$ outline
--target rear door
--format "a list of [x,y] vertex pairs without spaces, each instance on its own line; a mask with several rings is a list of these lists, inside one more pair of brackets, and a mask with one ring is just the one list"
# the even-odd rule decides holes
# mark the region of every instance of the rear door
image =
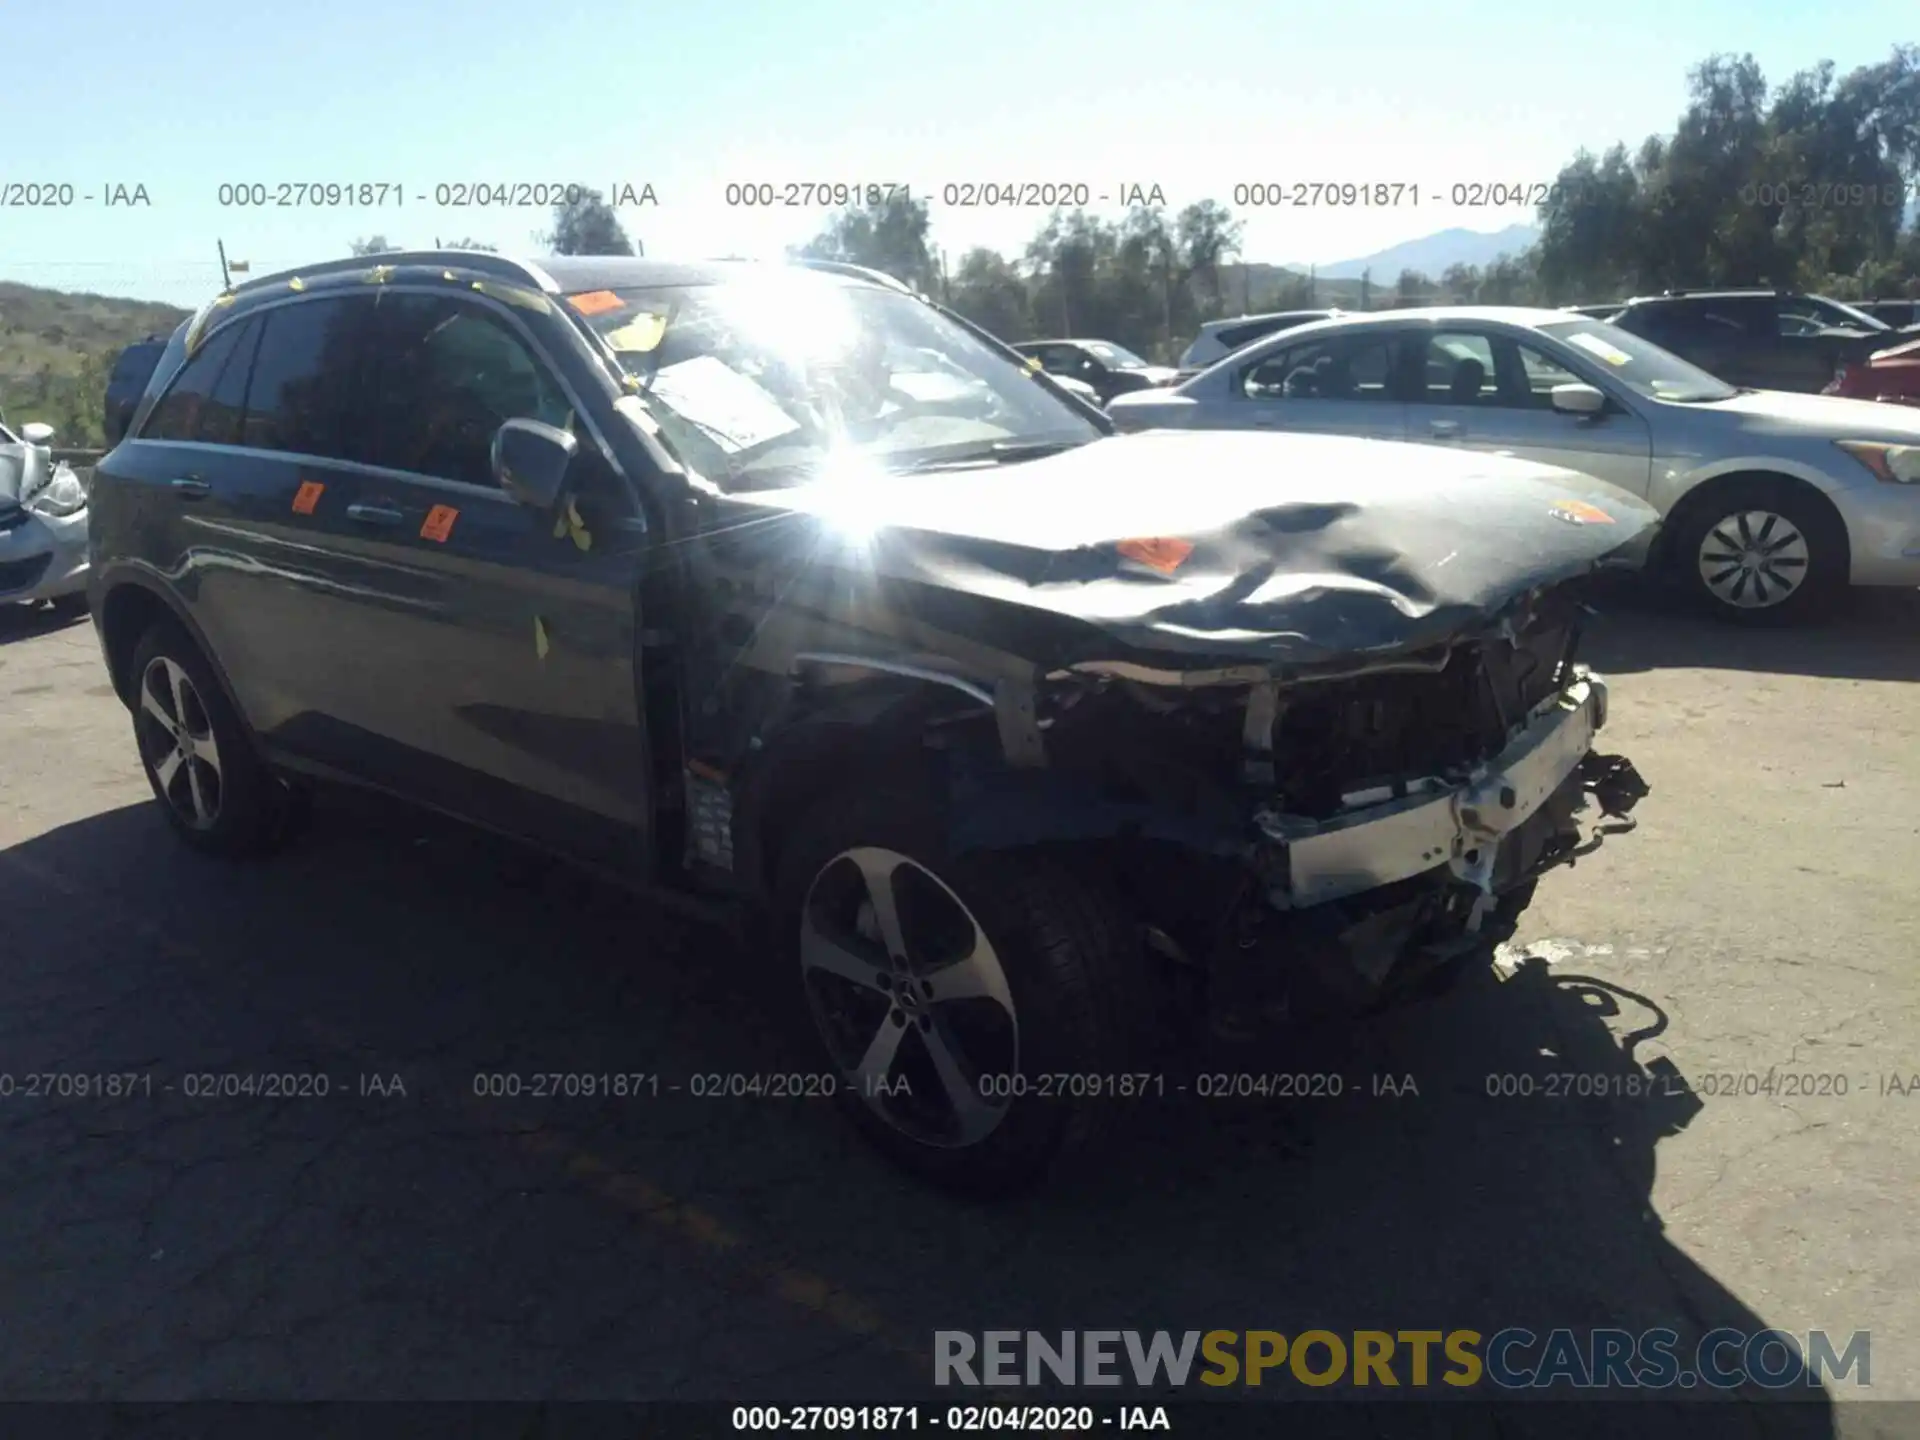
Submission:
[[1235,372],[1225,403],[1209,407],[1203,423],[1239,428],[1337,434],[1395,440],[1406,438],[1407,411],[1400,374],[1401,354],[1407,331],[1372,326],[1263,349]]
[[[356,750],[355,762],[397,793],[620,869],[637,863],[648,789],[635,683],[636,595],[646,530],[609,454],[539,342],[505,305],[479,296],[384,286],[379,296],[369,398],[357,428],[356,467],[322,509],[327,551],[338,556],[335,642],[355,667],[338,709]],[[518,417],[571,429],[580,444],[569,480],[579,521],[522,506],[497,487],[489,457],[499,425]]]
[[1548,354],[1544,345],[1487,327],[1466,326],[1432,332],[1419,368],[1424,381],[1410,409],[1409,438],[1562,466],[1591,475],[1643,495],[1650,485],[1651,436],[1648,424],[1619,401],[1595,417],[1555,411],[1550,393],[1557,384],[1585,383],[1609,391],[1569,357]]
[[140,421],[138,436],[120,446],[101,469],[110,485],[128,487],[130,504],[112,507],[124,515],[129,534],[98,537],[104,553],[138,552],[162,572],[185,602],[231,684],[246,719],[273,749],[295,748],[305,719],[328,695],[324,562],[314,553],[296,502],[304,484],[325,485],[342,457],[339,437],[355,403],[357,316],[370,313],[370,299],[314,295],[255,310],[209,330]]

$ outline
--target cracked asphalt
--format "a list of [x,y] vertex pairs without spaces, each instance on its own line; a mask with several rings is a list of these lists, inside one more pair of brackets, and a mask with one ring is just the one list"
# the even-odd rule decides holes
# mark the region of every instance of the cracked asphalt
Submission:
[[[155,812],[88,624],[0,614],[0,1073],[13,1087],[0,1102],[0,1395],[10,1399],[952,1400],[930,1388],[935,1329],[1591,1327],[1872,1332],[1872,1390],[1840,1385],[1816,1406],[1751,1407],[1752,1433],[1890,1435],[1920,1432],[1920,1397],[1920,903],[1920,603],[1878,596],[1827,629],[1793,634],[1737,633],[1628,603],[1600,625],[1587,657],[1615,681],[1606,748],[1629,754],[1654,787],[1637,826],[1546,881],[1517,941],[1483,977],[1358,1035],[1257,1056],[1260,1069],[1337,1069],[1347,1086],[1338,1100],[1140,1103],[1126,1149],[1064,1187],[1007,1207],[965,1205],[916,1188],[869,1155],[821,1100],[694,1097],[695,1077],[791,1069],[760,961],[726,940],[496,841],[366,800],[323,799],[310,834],[276,861],[234,868],[187,854]],[[476,1075],[559,1073],[657,1076],[626,1100],[487,1098]],[[1542,1093],[1619,1082],[1654,1061],[1681,1078],[1638,1100]],[[276,1074],[322,1096],[205,1095],[202,1076]],[[119,1098],[25,1093],[47,1075],[124,1077]]]

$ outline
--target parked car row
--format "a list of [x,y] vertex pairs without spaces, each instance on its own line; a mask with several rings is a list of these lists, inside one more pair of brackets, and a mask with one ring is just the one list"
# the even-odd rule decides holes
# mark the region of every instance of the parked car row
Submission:
[[[350,259],[248,282],[204,307],[166,346],[92,491],[90,595],[107,668],[158,805],[187,844],[226,857],[271,850],[318,781],[348,780],[518,836],[629,884],[757,923],[755,949],[809,1053],[795,1068],[837,1078],[829,1093],[877,1147],[942,1185],[995,1192],[1036,1183],[1130,1110],[1101,1085],[1207,1030],[1243,1037],[1272,1017],[1366,1013],[1429,992],[1511,933],[1539,880],[1583,848],[1580,810],[1623,815],[1647,791],[1632,765],[1595,752],[1607,689],[1576,661],[1594,578],[1642,563],[1656,509],[1626,487],[1486,448],[1383,444],[1339,434],[1121,433],[1026,356],[897,281],[846,265],[677,264],[632,256],[521,261],[470,251]],[[1212,405],[1209,387],[1234,387],[1244,414],[1295,405],[1402,414],[1410,406],[1379,319],[1321,321],[1236,354],[1173,391],[1114,394],[1116,416],[1133,400]],[[1408,376],[1479,404],[1457,377],[1477,342],[1494,348],[1493,389],[1511,386],[1509,326],[1390,344]],[[1626,456],[1651,421],[1601,413],[1616,389],[1557,383],[1542,421],[1594,425]],[[1687,373],[1634,371],[1646,388],[1711,386]],[[1092,351],[1112,375],[1144,368]]]
[[1355,315],[1309,324],[1254,343],[1178,386],[1117,397],[1108,412],[1121,430],[1253,429],[1338,434],[1524,457],[1584,472],[1646,499],[1666,520],[1650,560],[1713,612],[1736,622],[1796,621],[1817,613],[1847,586],[1920,586],[1920,412],[1852,399],[1743,388],[1717,378],[1630,329],[1566,310],[1447,307]]
[[[1648,339],[1734,386],[1817,394],[1830,385],[1843,369],[1865,364],[1873,353],[1920,337],[1897,329],[1895,321],[1842,302],[1798,292],[1752,289],[1744,290],[1682,290],[1621,301],[1610,307],[1581,307],[1581,312]],[[1910,314],[1897,323],[1911,323]]]

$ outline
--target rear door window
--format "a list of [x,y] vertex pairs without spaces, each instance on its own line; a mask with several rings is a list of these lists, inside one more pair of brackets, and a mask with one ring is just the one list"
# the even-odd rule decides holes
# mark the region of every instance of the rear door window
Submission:
[[198,437],[202,413],[236,350],[241,332],[248,327],[242,324],[230,324],[207,339],[196,354],[186,362],[164,395],[153,408],[141,432],[141,438],[191,443]]
[[1397,333],[1371,336],[1336,336],[1289,347],[1249,366],[1241,375],[1242,392],[1253,399],[1326,399],[1360,402],[1384,402],[1397,400],[1393,378],[1393,357],[1399,337]]
[[266,312],[248,388],[240,443],[247,447],[354,461],[359,379],[366,361],[373,302],[372,296],[326,296],[282,305]]

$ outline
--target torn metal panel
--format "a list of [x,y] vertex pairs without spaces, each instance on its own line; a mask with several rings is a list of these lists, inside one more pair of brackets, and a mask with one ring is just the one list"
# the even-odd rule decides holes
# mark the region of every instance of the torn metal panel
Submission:
[[1415,782],[1406,797],[1368,804],[1320,823],[1263,810],[1255,817],[1263,833],[1285,847],[1289,880],[1282,901],[1291,906],[1311,906],[1405,880],[1447,864],[1457,879],[1488,893],[1501,840],[1534,814],[1579,767],[1591,748],[1606,688],[1598,676],[1586,676],[1574,682],[1537,712],[1494,760],[1466,781],[1451,785],[1434,776]]

